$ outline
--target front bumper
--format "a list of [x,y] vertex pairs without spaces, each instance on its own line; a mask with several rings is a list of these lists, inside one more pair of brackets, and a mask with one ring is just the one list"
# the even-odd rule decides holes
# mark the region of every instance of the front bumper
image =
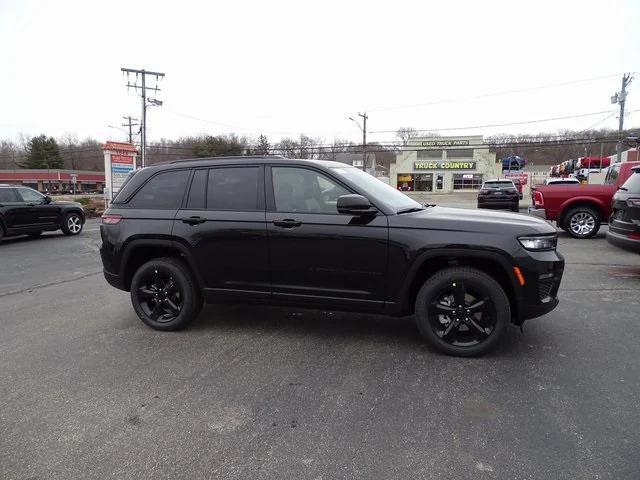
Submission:
[[619,248],[638,253],[640,253],[640,240],[636,240],[629,238],[625,235],[620,234],[610,230],[606,233],[606,238],[609,243]]
[[103,269],[103,273],[106,281],[113,287],[122,290],[126,290],[119,275],[111,273],[106,270]]
[[518,316],[516,323],[520,324],[526,320],[538,317],[550,312],[558,305],[559,301],[557,296],[564,270],[564,257],[556,251],[547,252],[527,252],[527,256],[522,256],[516,259],[517,265],[521,270],[525,279],[525,285],[520,286],[518,290],[518,301],[519,305]]

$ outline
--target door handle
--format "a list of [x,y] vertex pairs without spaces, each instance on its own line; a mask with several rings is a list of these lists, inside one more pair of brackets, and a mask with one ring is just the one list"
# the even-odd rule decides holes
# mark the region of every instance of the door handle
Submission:
[[194,225],[201,224],[205,222],[206,220],[205,218],[198,216],[190,216],[192,217],[188,217],[182,218],[182,222],[193,226]]
[[284,219],[282,220],[275,220],[271,223],[276,226],[286,228],[293,228],[302,225],[302,222],[291,219]]

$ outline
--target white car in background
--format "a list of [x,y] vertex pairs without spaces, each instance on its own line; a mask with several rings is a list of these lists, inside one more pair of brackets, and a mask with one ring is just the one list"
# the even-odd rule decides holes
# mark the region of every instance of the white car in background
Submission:
[[580,182],[577,178],[573,177],[557,178],[553,178],[549,177],[551,178],[546,178],[543,184],[546,185],[559,185],[576,184],[580,184]]

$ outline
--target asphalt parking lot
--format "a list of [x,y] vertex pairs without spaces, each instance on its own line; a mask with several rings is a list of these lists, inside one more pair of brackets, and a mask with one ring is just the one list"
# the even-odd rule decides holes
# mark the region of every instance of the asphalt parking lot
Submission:
[[568,260],[557,309],[545,317],[527,322],[523,334],[513,326],[498,351],[479,359],[461,359],[439,355],[423,344],[411,319],[245,306],[207,306],[194,326],[178,334],[153,331],[136,319],[127,294],[108,287],[100,272],[98,223],[91,220],[78,238],[50,232],[39,239],[7,239],[0,247],[0,479],[210,478],[215,479],[460,478],[499,479],[638,479],[640,470],[640,256],[610,247],[601,231],[596,239],[576,241],[562,233],[559,249]]

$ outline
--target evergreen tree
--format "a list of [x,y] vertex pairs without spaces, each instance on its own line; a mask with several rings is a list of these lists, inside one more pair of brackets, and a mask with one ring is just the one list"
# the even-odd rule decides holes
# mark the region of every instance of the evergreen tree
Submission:
[[23,168],[40,169],[62,169],[64,165],[63,159],[60,153],[58,145],[56,141],[52,136],[47,138],[44,134],[31,139],[27,145],[26,154],[26,160],[19,165]]
[[257,145],[256,146],[254,152],[258,155],[268,155],[270,152],[270,145],[266,136],[262,134],[262,135],[259,136]]

